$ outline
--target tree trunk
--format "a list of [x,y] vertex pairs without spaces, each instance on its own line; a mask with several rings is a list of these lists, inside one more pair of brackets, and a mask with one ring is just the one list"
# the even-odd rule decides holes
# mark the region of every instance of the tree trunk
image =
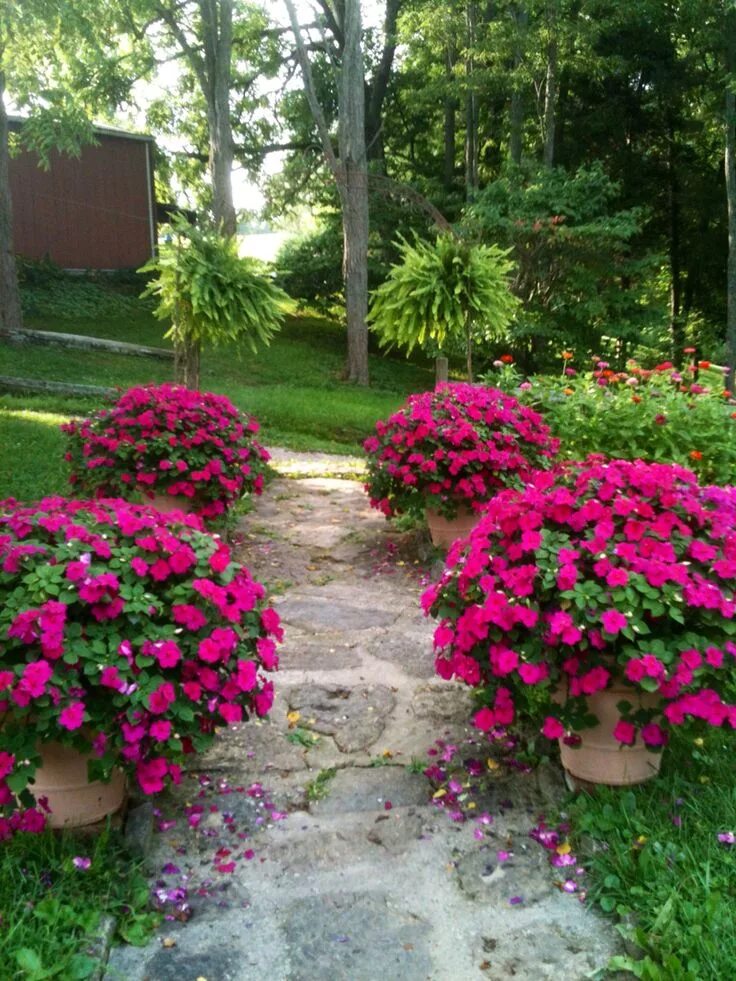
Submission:
[[348,342],[347,373],[348,379],[361,385],[369,384],[367,313],[367,262],[369,218],[365,133],[365,80],[362,47],[362,33],[360,0],[345,0],[344,27],[344,46],[339,85],[339,140],[342,183],[341,190],[344,238],[343,267],[346,295],[347,338]]
[[438,355],[435,360],[435,389],[448,381],[448,360],[446,356]]
[[201,346],[199,341],[185,340],[174,343],[174,365],[176,382],[192,390],[200,390],[200,376]]
[[384,23],[384,39],[383,48],[370,83],[366,88],[365,118],[366,154],[368,160],[378,165],[381,172],[385,172],[385,147],[382,133],[383,123],[383,108],[391,76],[397,41],[397,19],[402,0],[387,0]]
[[[552,34],[547,51],[547,68],[545,84],[544,119],[544,148],[543,161],[545,167],[551,168],[554,163],[555,141],[556,110],[558,83],[558,47],[557,38]],[[551,25],[551,31],[557,30],[554,21]]]
[[467,36],[467,48],[465,65],[467,90],[466,95],[465,173],[466,195],[467,200],[473,200],[479,186],[478,163],[478,111],[477,94],[475,90],[474,65],[474,48],[476,31],[477,13],[475,0],[468,0],[466,8]]
[[668,122],[668,153],[667,162],[668,184],[669,226],[670,296],[669,310],[670,322],[671,355],[674,365],[681,366],[683,358],[683,349],[685,345],[684,324],[682,313],[682,278],[681,261],[679,184],[676,170],[675,155],[675,134],[673,121]]
[[4,75],[0,72],[0,333],[7,330],[17,330],[22,328],[22,315],[16,265],[12,240],[12,209],[9,184],[8,122],[4,99]]
[[[736,95],[731,87],[726,89],[725,110],[725,172],[728,218],[727,300],[726,339],[728,372],[727,381],[727,388],[733,392],[736,384]],[[727,61],[726,66],[729,76],[728,82],[733,86],[736,73],[736,17],[732,12],[726,22],[727,50]]]
[[473,383],[473,352],[471,324],[470,319],[466,317],[466,323],[465,327],[466,335],[466,359],[467,379],[468,383]]
[[444,101],[444,125],[443,129],[444,145],[444,155],[443,182],[445,190],[449,192],[454,189],[456,158],[456,137],[457,123],[456,119],[457,105],[457,100],[452,92],[454,82],[453,71],[453,53],[449,44],[446,50],[445,79],[448,91]]
[[213,199],[212,203],[214,220],[221,229],[224,235],[231,236],[236,233],[237,227],[232,188],[233,144],[230,109],[230,96],[232,61],[233,0],[203,0],[202,8],[209,7],[207,25],[203,33],[205,48],[205,61],[208,67],[207,73],[210,85],[209,109],[210,147],[210,169]]
[[514,165],[520,166],[522,158],[523,146],[524,111],[524,94],[523,87],[518,77],[523,61],[525,35],[528,24],[528,12],[525,6],[516,6],[513,16],[516,30],[516,42],[514,46],[514,54],[513,65],[514,71],[513,84],[511,96],[509,122],[509,158]]

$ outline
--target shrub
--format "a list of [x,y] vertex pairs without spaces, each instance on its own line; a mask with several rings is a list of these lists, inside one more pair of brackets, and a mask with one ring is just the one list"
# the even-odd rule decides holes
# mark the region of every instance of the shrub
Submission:
[[[244,567],[233,563],[227,545],[202,531],[199,519],[189,515],[184,522],[120,500],[83,501],[49,498],[29,507],[6,501],[0,505],[0,655],[0,717],[4,718],[0,773],[0,804],[12,804],[12,793],[20,793],[23,804],[31,804],[25,788],[39,761],[38,742],[52,739],[95,756],[90,776],[103,779],[117,765],[134,774],[144,793],[159,792],[167,779],[179,780],[179,765],[187,753],[204,750],[213,741],[214,727],[270,711],[273,685],[261,672],[278,667],[275,643],[281,636],[277,614],[264,604],[265,590]],[[0,822],[0,838],[11,826]]]
[[158,255],[141,268],[140,272],[154,276],[142,295],[156,298],[158,302],[154,312],[159,319],[172,322],[164,337],[172,339],[175,347],[177,380],[194,388],[199,388],[201,346],[206,345],[216,346],[230,342],[242,343],[255,353],[260,345],[268,345],[274,333],[280,329],[283,319],[281,304],[287,297],[271,280],[263,264],[256,259],[239,257],[237,237],[224,237],[219,229],[195,227],[181,217],[171,220],[170,232]]
[[77,492],[99,497],[126,496],[137,490],[150,499],[156,493],[189,498],[203,517],[210,518],[221,514],[245,493],[261,494],[268,453],[254,438],[259,429],[257,421],[240,413],[226,397],[210,393],[195,392],[179,386],[165,384],[128,389],[111,408],[101,410],[87,420],[73,420],[61,427],[68,437],[68,450],[65,457],[71,466],[70,481]]
[[736,472],[736,406],[730,392],[719,385],[691,381],[696,368],[711,378],[706,361],[679,372],[669,362],[664,362],[647,371],[630,360],[625,371],[615,372],[604,362],[598,362],[594,370],[577,374],[570,356],[560,377],[536,376],[524,382],[511,366],[486,375],[486,381],[497,384],[540,412],[561,444],[561,451],[567,458],[584,459],[588,454],[604,449],[611,458],[636,459],[675,463],[691,468],[702,483],[731,483]]
[[495,246],[485,246],[463,241],[450,234],[440,234],[433,244],[417,238],[413,244],[405,240],[400,241],[400,261],[391,270],[387,278],[373,294],[369,318],[383,346],[399,345],[409,354],[417,345],[427,353],[446,355],[461,350],[465,351],[468,381],[473,382],[472,355],[474,343],[502,337],[517,308],[517,301],[509,289],[509,275],[513,267],[504,251]]
[[480,689],[483,706],[474,718],[482,730],[526,718],[541,725],[545,736],[556,737],[594,724],[584,699],[618,680],[660,697],[651,709],[634,710],[632,704],[619,703],[621,718],[614,735],[627,745],[639,738],[654,748],[666,742],[666,727],[694,719],[736,728],[734,591],[736,587],[736,490],[700,487],[693,473],[679,466],[592,458],[584,463],[565,464],[557,475],[540,473],[523,491],[507,491],[494,498],[469,538],[452,546],[441,581],[425,593],[422,606],[440,621],[435,633],[437,672],[446,678],[457,677]]
[[403,407],[387,420],[376,423],[376,434],[365,441],[364,446],[368,454],[368,480],[366,487],[372,505],[388,516],[405,513],[419,517],[427,506],[450,518],[455,517],[461,504],[478,510],[500,488],[523,483],[536,468],[549,466],[558,446],[538,414],[500,390],[461,383],[450,383],[430,392],[411,395]]

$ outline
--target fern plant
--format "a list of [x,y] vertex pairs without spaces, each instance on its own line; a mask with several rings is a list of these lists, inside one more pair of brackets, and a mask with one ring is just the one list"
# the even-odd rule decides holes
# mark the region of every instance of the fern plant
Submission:
[[387,279],[373,294],[369,319],[383,346],[400,346],[409,354],[416,346],[442,355],[460,342],[464,343],[467,362],[468,381],[472,381],[472,354],[474,342],[500,338],[513,317],[518,303],[509,288],[509,275],[513,267],[507,252],[493,245],[481,245],[468,242],[449,234],[440,234],[434,243],[416,239],[412,244],[402,237],[400,244],[401,262],[393,267]]
[[212,227],[198,228],[177,217],[171,224],[171,235],[161,246],[159,254],[139,271],[156,274],[142,295],[156,297],[159,303],[154,312],[159,319],[171,319],[171,327],[164,336],[173,340],[176,357],[176,380],[192,390],[199,387],[200,352],[203,345],[215,346],[228,342],[244,343],[255,353],[259,346],[268,344],[283,321],[282,304],[287,295],[268,277],[262,262],[238,256],[236,237],[225,237]]

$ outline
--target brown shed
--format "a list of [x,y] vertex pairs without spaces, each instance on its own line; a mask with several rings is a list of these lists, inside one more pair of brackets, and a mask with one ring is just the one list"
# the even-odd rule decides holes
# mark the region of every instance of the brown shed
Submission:
[[[84,146],[78,159],[53,152],[49,170],[42,169],[35,154],[24,150],[10,160],[10,187],[13,212],[13,245],[15,253],[31,259],[48,258],[63,268],[74,270],[113,270],[137,268],[154,254],[156,243],[156,218],[153,181],[153,138],[104,127],[95,127],[96,143]],[[23,121],[17,117],[10,120],[11,129],[19,130]]]

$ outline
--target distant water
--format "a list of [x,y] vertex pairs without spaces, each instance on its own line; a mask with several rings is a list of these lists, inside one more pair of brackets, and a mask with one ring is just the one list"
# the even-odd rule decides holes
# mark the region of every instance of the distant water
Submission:
[[280,247],[289,236],[288,232],[264,232],[262,233],[253,233],[239,236],[239,251],[241,256],[253,257],[266,262],[272,262]]

